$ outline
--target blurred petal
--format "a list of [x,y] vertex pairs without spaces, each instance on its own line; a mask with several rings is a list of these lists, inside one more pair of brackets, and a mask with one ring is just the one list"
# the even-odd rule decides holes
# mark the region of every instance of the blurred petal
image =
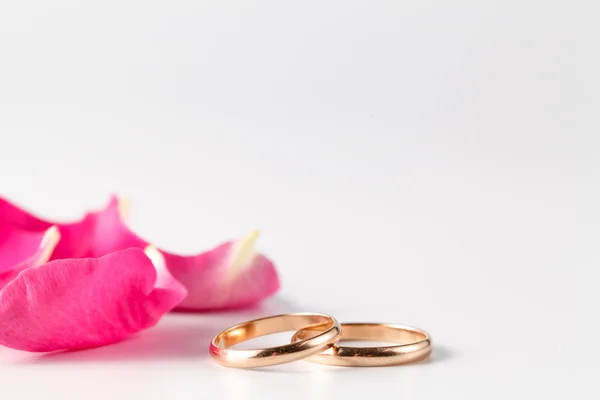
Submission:
[[[209,251],[193,256],[182,256],[159,250],[164,258],[165,266],[172,276],[183,284],[188,289],[188,295],[177,308],[181,309],[202,311],[238,308],[251,306],[274,294],[279,289],[279,279],[273,263],[264,256],[255,252],[254,246],[258,233],[254,232],[247,237],[237,241],[224,243]],[[148,242],[140,238],[127,227],[120,213],[122,206],[118,198],[113,198],[106,210],[97,215],[96,230],[92,254],[96,257],[115,251],[131,247],[144,248],[148,247]]]
[[48,261],[52,253],[60,238],[60,235],[57,228],[53,226],[42,232],[30,232],[19,229],[9,225],[0,225],[0,290],[23,270],[32,267],[38,266]]
[[140,238],[129,229],[123,221],[121,212],[127,207],[123,201],[113,196],[105,209],[95,215],[93,244],[90,249],[91,257],[100,257],[114,251],[126,249],[131,247],[145,249],[149,246],[148,242]]
[[130,249],[112,253],[101,258],[67,259],[52,261],[38,267],[25,270],[0,291],[0,344],[13,348],[30,351],[49,351],[93,347],[117,342],[141,330],[154,326],[161,317],[179,303],[186,295],[185,287],[173,280],[158,287],[156,270],[151,260],[139,249]]
[[240,308],[248,307],[256,304],[272,295],[279,289],[280,283],[274,264],[266,257],[254,252],[254,242],[258,234],[254,233],[238,241],[226,242],[207,252],[191,257],[185,257],[167,253],[163,253],[168,267],[173,276],[188,288],[188,296],[179,304],[178,309],[205,311]]
[[0,198],[0,225],[12,225],[27,231],[44,231],[53,225],[53,224],[38,218],[29,212],[24,210],[4,199]]
[[51,256],[51,260],[66,258],[80,258],[90,256],[90,251],[94,230],[94,223],[96,216],[104,211],[89,213],[78,221],[67,223],[61,223],[43,220],[4,199],[0,198],[0,226],[12,226],[30,232],[43,232],[53,226],[57,226],[61,236],[61,240],[56,246]]

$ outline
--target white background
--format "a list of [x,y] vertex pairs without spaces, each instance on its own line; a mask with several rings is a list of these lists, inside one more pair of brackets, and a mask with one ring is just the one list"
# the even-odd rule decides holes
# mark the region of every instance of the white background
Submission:
[[[597,136],[598,32],[592,25],[594,13],[580,2],[534,1],[220,1],[92,1],[2,1],[0,8],[0,192],[42,216],[69,219],[104,203],[113,192],[131,199],[133,228],[162,248],[185,253],[198,252],[257,227],[262,233],[258,247],[276,261],[282,278],[282,292],[258,310],[216,315],[170,314],[155,328],[117,345],[80,352],[41,356],[0,348],[0,385],[3,399],[209,399],[333,398],[488,399],[593,397],[587,386],[598,372],[591,350],[596,339],[583,325],[597,326],[596,280],[583,278],[599,259],[591,251],[575,260],[576,242],[593,245],[587,234],[597,231]],[[324,367],[303,362],[255,371],[226,369],[215,364],[206,353],[211,335],[228,326],[255,316],[288,311],[330,312],[343,321],[382,321],[409,324],[431,331],[436,348],[429,363],[389,368],[359,369]],[[577,225],[576,204],[584,216]]]

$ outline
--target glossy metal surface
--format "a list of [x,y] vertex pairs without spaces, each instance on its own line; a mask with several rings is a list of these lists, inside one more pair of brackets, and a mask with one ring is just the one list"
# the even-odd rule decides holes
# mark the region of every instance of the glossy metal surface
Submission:
[[[220,364],[228,367],[245,368],[261,367],[286,363],[306,358],[320,353],[328,349],[341,338],[341,324],[334,318],[326,315],[310,313],[296,313],[279,315],[250,321],[231,327],[214,337],[210,345],[210,352],[213,358]],[[317,326],[319,330],[313,333],[310,338],[297,340],[293,343],[275,347],[259,349],[245,350],[230,349],[230,347],[247,340],[274,333],[299,330],[305,328],[310,329]]]
[[[362,366],[388,366],[416,362],[426,359],[431,353],[432,349],[431,338],[428,333],[419,329],[407,326],[392,324],[364,323],[343,323],[341,340],[361,340],[400,343],[400,345],[376,347],[353,347],[333,346],[324,352],[309,358],[305,361],[338,366]],[[313,326],[313,327],[300,330],[293,335],[292,342],[308,339],[313,336],[318,334],[324,327]]]

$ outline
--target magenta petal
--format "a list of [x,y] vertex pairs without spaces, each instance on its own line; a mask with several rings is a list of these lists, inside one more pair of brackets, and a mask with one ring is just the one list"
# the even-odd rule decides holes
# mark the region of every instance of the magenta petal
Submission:
[[[159,250],[164,257],[167,270],[188,289],[188,295],[177,308],[181,309],[202,311],[238,308],[251,306],[274,294],[279,289],[279,280],[273,263],[263,255],[255,253],[253,245],[258,234],[254,233],[248,237],[237,241],[224,243],[209,251],[193,256],[182,256]],[[92,253],[95,257],[130,247],[146,248],[148,242],[140,238],[128,228],[121,218],[118,199],[114,197],[106,210],[97,215],[96,231]]]
[[257,234],[253,234],[248,237],[237,241],[224,243],[209,251],[192,257],[186,257],[164,253],[167,267],[173,276],[188,288],[188,296],[178,305],[177,309],[203,311],[242,308],[252,306],[274,294],[280,287],[279,279],[273,263],[265,256],[254,253],[253,245]]
[[235,276],[228,279],[224,270],[223,264],[211,262],[203,263],[202,255],[198,256],[191,263],[189,258],[173,255],[169,256],[165,254],[171,273],[188,288],[189,295],[175,308],[182,310],[212,311],[243,308],[253,306],[276,293],[280,286],[279,279],[273,263],[263,255],[257,255],[255,260],[250,264],[246,270]]
[[113,196],[105,209],[101,212],[95,214],[93,244],[90,249],[92,257],[99,257],[110,253],[117,250],[121,250],[133,247],[145,249],[150,243],[140,238],[130,230],[122,220],[119,204],[119,199]]
[[97,215],[103,212],[90,213],[86,215],[78,221],[67,223],[60,223],[43,220],[7,201],[0,198],[0,226],[13,226],[20,229],[32,232],[44,232],[52,226],[57,226],[61,236],[61,239],[51,256],[52,260],[64,258],[80,258],[90,256],[90,251],[94,230],[94,223]]
[[57,227],[51,227],[45,231],[37,232],[30,232],[19,229],[9,225],[0,225],[0,289],[16,277],[22,270],[40,265],[47,262],[60,238]]
[[43,220],[36,217],[27,211],[24,210],[4,199],[0,198],[0,225],[10,225],[18,227],[23,230],[30,231],[44,231],[54,224]]
[[92,347],[113,343],[156,324],[160,317],[177,305],[186,295],[185,288],[175,280],[156,288],[157,273],[151,260],[139,249],[129,249],[112,253],[101,258],[67,259],[52,261],[38,267],[25,270],[0,291],[0,344],[13,348],[30,351],[49,351]]

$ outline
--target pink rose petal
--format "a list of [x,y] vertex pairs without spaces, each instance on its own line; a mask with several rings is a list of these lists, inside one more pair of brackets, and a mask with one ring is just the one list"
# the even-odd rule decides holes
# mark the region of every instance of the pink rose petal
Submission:
[[205,311],[241,308],[252,306],[272,295],[279,289],[280,283],[274,264],[266,257],[254,252],[254,243],[257,237],[257,233],[253,233],[247,237],[240,240],[227,242],[218,246],[211,250],[192,257],[185,257],[167,253],[163,253],[168,267],[173,276],[188,288],[188,296],[178,305],[178,309]]
[[7,200],[0,198],[0,225],[12,225],[28,231],[43,231],[49,228],[53,224],[40,219],[28,212],[11,203]]
[[[182,256],[159,250],[164,257],[166,269],[188,289],[188,295],[177,308],[181,309],[202,311],[238,308],[251,306],[274,294],[279,289],[279,279],[273,263],[263,255],[255,253],[254,248],[257,233],[253,233],[247,237],[240,240],[224,243],[209,251],[193,256]],[[92,252],[92,256],[100,256],[114,251],[132,247],[145,248],[149,243],[140,238],[128,228],[121,217],[118,199],[114,198],[105,210],[96,216],[96,230]]]
[[102,211],[87,214],[78,221],[67,223],[60,223],[43,220],[7,201],[7,200],[0,198],[0,226],[13,226],[26,231],[35,232],[44,232],[52,226],[57,226],[61,236],[61,239],[51,256],[51,260],[66,258],[80,258],[89,256],[90,249],[94,231],[94,223],[97,215],[102,213]]
[[19,229],[9,225],[0,225],[0,289],[17,276],[22,270],[40,265],[47,262],[60,238],[60,235],[57,228],[53,226],[44,231],[38,232],[30,232]]
[[179,303],[186,295],[186,289],[173,279],[169,280],[163,273],[161,284],[157,284],[157,274],[151,259],[140,249],[129,249],[112,253],[101,258],[67,259],[52,261],[36,268],[26,269],[0,291],[0,344],[13,348],[30,351],[50,351],[91,347],[114,343],[144,329],[154,326],[161,317]]

